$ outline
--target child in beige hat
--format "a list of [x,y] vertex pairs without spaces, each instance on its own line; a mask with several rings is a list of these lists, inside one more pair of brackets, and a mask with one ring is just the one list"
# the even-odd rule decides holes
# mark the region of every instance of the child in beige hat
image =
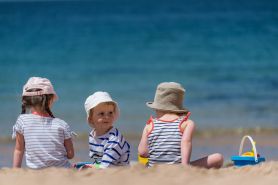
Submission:
[[209,168],[220,168],[223,163],[223,155],[216,153],[194,161],[190,161],[190,159],[192,148],[192,139],[195,127],[195,123],[189,119],[190,113],[187,109],[183,107],[183,103],[185,90],[179,83],[171,82],[163,82],[157,86],[155,97],[153,102],[147,102],[146,105],[156,111],[156,118],[150,118],[145,126],[140,143],[138,147],[139,156],[148,158],[148,165],[152,166],[156,164],[176,164],[180,163],[184,165],[191,165]]

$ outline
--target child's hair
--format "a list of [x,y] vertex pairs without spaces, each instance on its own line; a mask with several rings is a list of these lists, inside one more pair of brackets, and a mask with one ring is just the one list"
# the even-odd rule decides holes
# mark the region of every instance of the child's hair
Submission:
[[181,112],[181,113],[173,111],[163,110],[159,110],[157,109],[154,111],[159,112],[165,114],[166,114],[170,113],[175,114],[179,116],[184,116],[188,114],[188,112]]
[[[21,114],[25,114],[27,108],[36,107],[36,106],[41,108],[41,110],[46,112],[53,118],[55,118],[49,107],[49,103],[52,98],[54,98],[54,95],[52,94],[42,94],[44,95],[30,96],[22,96],[22,110]],[[31,89],[27,91],[30,92],[42,91],[40,90],[42,89]]]
[[35,77],[31,77],[23,87],[22,98],[22,110],[21,114],[25,114],[26,113],[26,109],[31,109],[29,108],[35,107],[39,108],[42,112],[47,112],[50,116],[54,118],[54,116],[49,107],[50,101],[52,100],[54,101],[58,99],[58,97],[51,83],[47,78]]

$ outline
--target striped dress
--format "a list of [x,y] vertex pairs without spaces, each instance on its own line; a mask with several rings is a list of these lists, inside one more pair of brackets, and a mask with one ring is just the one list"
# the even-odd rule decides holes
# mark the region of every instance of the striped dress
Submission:
[[48,167],[70,167],[71,165],[68,160],[66,150],[64,146],[64,140],[71,138],[71,131],[68,124],[64,121],[58,118],[47,117],[43,117],[38,115],[30,114],[21,114],[18,118],[15,125],[13,127],[13,138],[15,138],[17,132],[24,136],[25,148],[26,163],[27,167],[35,169],[43,168]]
[[151,131],[148,136],[149,161],[149,166],[153,166],[155,164],[172,164],[181,163],[181,143],[182,133],[180,128],[181,124],[185,121],[185,117],[183,116],[175,120],[170,122],[157,119],[153,118],[152,121],[153,123],[153,127]]
[[89,157],[92,158],[94,163],[99,164],[101,168],[105,168],[111,166],[119,166],[128,165],[129,163],[130,151],[130,147],[129,143],[125,140],[123,136],[119,131],[118,129],[113,127],[112,129],[105,134],[101,136],[94,136],[94,131],[93,129],[89,135]]

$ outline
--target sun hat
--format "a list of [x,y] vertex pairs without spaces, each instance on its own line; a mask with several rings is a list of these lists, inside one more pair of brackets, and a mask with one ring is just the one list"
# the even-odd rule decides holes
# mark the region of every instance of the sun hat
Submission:
[[115,106],[115,120],[117,120],[119,116],[119,110],[117,102],[113,100],[109,94],[109,93],[101,91],[98,91],[88,97],[85,102],[84,106],[87,114],[87,119],[89,116],[90,110],[92,109],[101,103],[112,102]]
[[153,102],[147,102],[146,105],[151,108],[153,109],[160,110],[169,111],[179,113],[187,113],[189,109],[184,108],[183,105],[185,90],[179,83],[173,82],[163,82],[158,85],[156,91],[155,95],[154,100]]
[[[59,98],[54,90],[53,86],[50,81],[46,78],[36,77],[31,77],[31,79],[30,77],[25,85],[24,84],[22,96],[35,96],[47,94],[53,94],[54,96],[54,100],[56,100]],[[32,92],[28,92],[32,89],[41,89],[38,91]]]

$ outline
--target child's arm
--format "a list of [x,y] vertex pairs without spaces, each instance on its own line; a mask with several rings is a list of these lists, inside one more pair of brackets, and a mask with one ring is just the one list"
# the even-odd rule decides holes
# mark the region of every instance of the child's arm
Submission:
[[67,157],[68,159],[72,159],[74,156],[74,151],[73,144],[71,138],[67,139],[64,140],[64,145],[67,153]]
[[13,167],[18,168],[22,167],[21,166],[24,153],[25,149],[25,145],[24,136],[21,134],[17,132],[16,135],[16,142],[14,151],[13,162]]
[[142,135],[141,140],[138,147],[138,152],[141,157],[148,157],[148,135],[150,128],[149,129],[150,125],[146,125],[143,131]]
[[182,164],[185,165],[189,165],[190,161],[191,154],[192,148],[192,141],[193,133],[195,129],[195,125],[193,121],[192,120],[188,120],[185,122],[186,126],[183,132],[181,143],[181,148]]
[[128,165],[129,163],[130,146],[129,144],[120,133],[118,136],[111,136],[108,141],[106,145],[104,147],[104,153],[101,161],[100,168],[104,168],[108,167],[112,165],[117,165],[117,163],[120,165]]

